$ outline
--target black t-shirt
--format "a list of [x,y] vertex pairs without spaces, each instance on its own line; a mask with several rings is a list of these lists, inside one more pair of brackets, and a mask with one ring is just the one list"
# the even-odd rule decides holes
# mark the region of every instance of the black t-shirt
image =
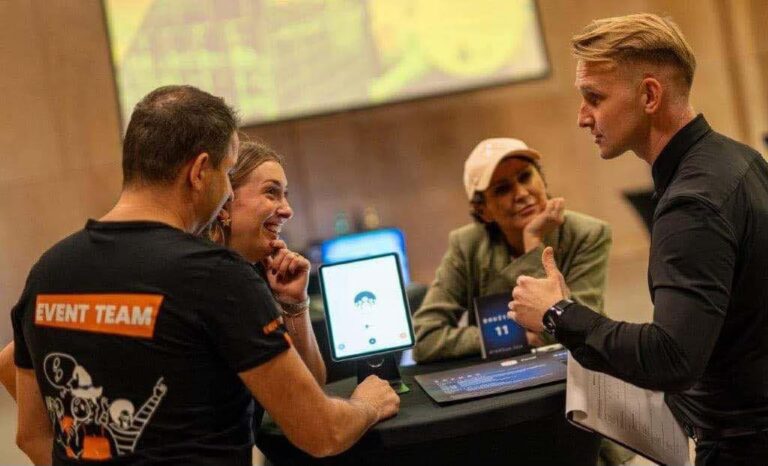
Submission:
[[264,412],[236,374],[266,362],[291,346],[267,284],[242,257],[231,251],[163,224],[151,222],[99,222],[90,220],[85,229],[65,239],[46,252],[30,272],[23,294],[12,312],[16,348],[15,361],[20,368],[34,368],[54,429],[54,464],[75,464],[89,460],[112,460],[119,464],[251,464],[253,410]]

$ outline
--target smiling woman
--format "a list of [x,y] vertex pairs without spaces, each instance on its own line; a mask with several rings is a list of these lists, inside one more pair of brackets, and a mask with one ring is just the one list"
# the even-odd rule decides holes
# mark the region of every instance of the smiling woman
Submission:
[[231,172],[230,177],[235,196],[218,215],[215,229],[219,234],[218,239],[237,251],[253,263],[261,262],[272,253],[274,249],[270,242],[278,240],[283,224],[291,218],[293,213],[288,201],[288,183],[283,167],[282,157],[266,145],[254,142],[245,142],[241,144],[237,163]]
[[283,225],[294,215],[288,200],[288,183],[283,166],[283,158],[267,145],[257,142],[245,141],[240,144],[237,162],[230,172],[230,176],[234,197],[225,204],[210,227],[210,236],[213,241],[226,245],[247,259],[267,282],[277,302],[282,309],[282,316],[294,346],[320,385],[325,384],[326,372],[311,325],[308,312],[309,301],[307,292],[310,264],[307,259],[289,249],[280,236]]

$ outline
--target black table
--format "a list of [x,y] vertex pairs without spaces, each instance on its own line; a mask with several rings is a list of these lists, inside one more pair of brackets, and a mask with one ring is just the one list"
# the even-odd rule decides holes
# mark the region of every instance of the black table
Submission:
[[[565,384],[560,383],[463,402],[441,406],[431,400],[413,379],[414,375],[461,367],[480,362],[479,358],[400,368],[403,378],[412,392],[402,395],[399,415],[375,426],[351,449],[337,456],[320,459],[313,458],[291,445],[267,415],[257,438],[257,445],[273,465],[441,465],[568,465],[591,466],[596,463],[599,437],[571,426],[564,418]],[[327,385],[326,392],[333,395],[348,398],[356,386],[356,379],[349,378]]]

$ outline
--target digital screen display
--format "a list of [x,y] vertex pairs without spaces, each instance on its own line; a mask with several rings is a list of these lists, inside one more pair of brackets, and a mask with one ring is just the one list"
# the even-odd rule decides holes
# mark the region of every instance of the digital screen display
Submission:
[[126,125],[135,103],[154,88],[170,84],[190,84],[223,98],[238,109],[246,125],[269,122],[542,77],[550,70],[534,0],[103,0],[123,119]]
[[508,304],[511,299],[511,293],[501,293],[475,299],[476,320],[481,332],[481,345],[483,358],[495,359],[524,353],[529,351],[530,347],[527,341],[525,329],[508,317]]
[[382,229],[350,234],[337,237],[323,242],[321,246],[322,256],[322,262],[328,264],[374,256],[392,252],[397,253],[401,266],[404,284],[408,285],[410,281],[408,263],[406,254],[404,237],[401,230],[394,228]]
[[417,375],[415,379],[428,395],[438,403],[447,403],[471,399],[529,388],[565,380],[567,375],[568,350],[562,349],[543,353],[530,354],[500,361],[489,362],[450,370]]
[[325,308],[332,358],[336,360],[351,359],[405,349],[413,346],[415,341],[406,297],[400,276],[396,253],[381,256],[331,265],[325,265],[320,268],[321,286]]

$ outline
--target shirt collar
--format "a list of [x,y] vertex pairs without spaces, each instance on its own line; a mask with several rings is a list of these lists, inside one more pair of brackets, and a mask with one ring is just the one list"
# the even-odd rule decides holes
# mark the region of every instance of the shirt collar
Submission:
[[655,187],[655,192],[654,197],[658,199],[662,195],[669,185],[673,176],[683,157],[693,145],[712,129],[702,114],[700,114],[675,134],[661,152],[655,161],[652,167],[652,175]]

